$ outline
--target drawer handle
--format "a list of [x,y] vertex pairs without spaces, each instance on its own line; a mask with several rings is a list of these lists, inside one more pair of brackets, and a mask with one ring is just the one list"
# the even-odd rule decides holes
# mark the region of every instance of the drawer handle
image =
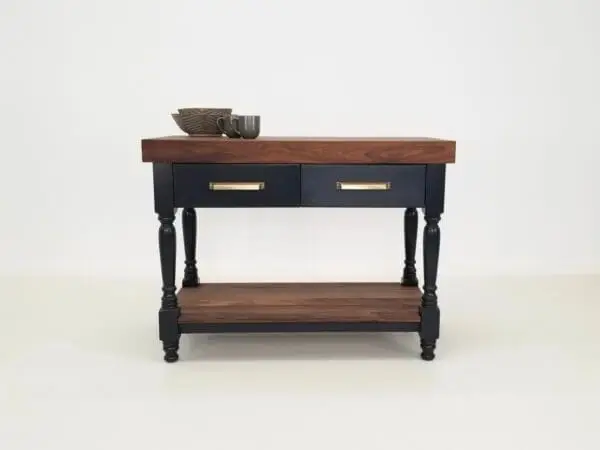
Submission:
[[257,191],[264,190],[265,182],[210,182],[209,185],[210,190],[215,191]]
[[337,190],[375,190],[379,191],[391,189],[391,182],[337,182],[336,185]]

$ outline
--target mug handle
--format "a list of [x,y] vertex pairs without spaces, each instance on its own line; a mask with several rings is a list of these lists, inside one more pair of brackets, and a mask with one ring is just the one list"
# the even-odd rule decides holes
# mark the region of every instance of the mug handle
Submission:
[[225,120],[224,117],[219,117],[217,120],[217,126],[220,132],[223,133],[225,132],[224,127]]
[[232,117],[231,119],[231,123],[233,131],[238,135],[240,135],[239,128],[239,117]]

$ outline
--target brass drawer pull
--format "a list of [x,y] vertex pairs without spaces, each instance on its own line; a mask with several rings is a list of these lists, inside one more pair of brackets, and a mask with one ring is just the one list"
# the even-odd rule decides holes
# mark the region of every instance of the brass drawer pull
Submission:
[[336,185],[337,190],[375,190],[379,191],[391,189],[391,182],[337,182]]
[[210,190],[215,191],[257,191],[264,190],[265,186],[265,182],[210,182],[209,185]]

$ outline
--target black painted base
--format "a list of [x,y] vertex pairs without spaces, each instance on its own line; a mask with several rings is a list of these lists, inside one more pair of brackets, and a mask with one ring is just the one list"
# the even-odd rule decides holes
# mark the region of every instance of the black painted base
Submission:
[[[196,324],[188,323],[180,324],[180,333],[250,333],[293,332],[297,333],[308,332],[418,332],[420,323],[371,323],[367,322],[357,323],[304,323],[294,322],[292,323],[228,323]],[[420,339],[421,351],[420,358],[426,361],[431,361],[435,359],[436,340],[431,341]],[[169,363],[177,362],[179,358],[178,351],[180,345],[164,343],[164,360]]]
[[435,341],[431,341],[421,340],[421,347],[422,349],[421,358],[426,361],[432,361],[435,357],[435,353],[436,343]]

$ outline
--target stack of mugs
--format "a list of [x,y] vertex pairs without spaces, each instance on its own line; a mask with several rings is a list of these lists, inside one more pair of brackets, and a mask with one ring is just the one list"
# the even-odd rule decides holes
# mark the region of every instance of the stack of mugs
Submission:
[[254,115],[240,115],[232,114],[232,109],[228,108],[180,108],[177,113],[171,114],[174,120],[181,130],[192,136],[214,136],[218,137],[224,134],[230,138],[255,139],[260,133],[260,116]]

